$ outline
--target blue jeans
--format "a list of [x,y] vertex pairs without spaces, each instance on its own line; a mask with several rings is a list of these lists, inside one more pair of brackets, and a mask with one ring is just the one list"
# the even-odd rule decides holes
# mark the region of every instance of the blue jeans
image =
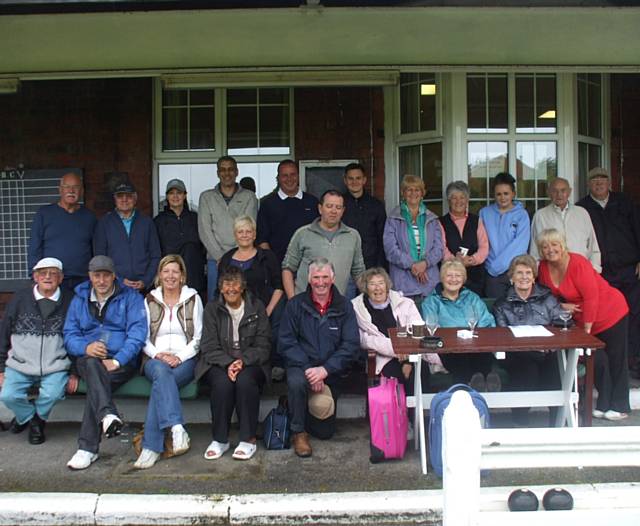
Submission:
[[164,450],[164,429],[184,422],[179,392],[179,388],[189,383],[194,378],[195,358],[192,358],[174,368],[159,360],[154,359],[148,360],[144,366],[144,374],[152,383],[152,387],[144,427],[143,448],[160,453]]
[[216,259],[207,259],[207,297],[208,301],[212,300],[217,289],[218,271],[218,267]]
[[[0,395],[0,399],[15,415],[18,424],[23,424],[31,420],[36,413],[43,420],[48,420],[50,412],[56,402],[64,398],[66,384],[68,377],[68,371],[59,371],[42,376],[32,375],[26,375],[11,368],[7,367],[5,371],[5,379]],[[27,390],[36,383],[40,383],[39,394],[33,403],[27,399]]]
[[357,286],[353,279],[354,278],[349,278],[349,279],[346,290],[344,296],[346,300],[350,301],[356,297],[359,293]]

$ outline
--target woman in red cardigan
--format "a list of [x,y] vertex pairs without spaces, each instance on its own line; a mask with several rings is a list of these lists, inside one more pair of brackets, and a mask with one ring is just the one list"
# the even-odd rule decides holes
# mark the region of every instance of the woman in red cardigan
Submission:
[[557,229],[548,229],[541,232],[536,241],[540,253],[543,259],[540,263],[538,279],[540,283],[550,288],[553,294],[560,299],[563,308],[571,312],[576,323],[587,332],[595,335],[606,344],[606,350],[595,352],[595,384],[598,394],[596,408],[593,412],[594,418],[604,418],[608,420],[620,420],[626,418],[630,410],[629,397],[627,350],[628,344],[627,335],[629,310],[624,296],[616,289],[610,286],[593,268],[590,262],[581,255],[568,252],[565,237]]

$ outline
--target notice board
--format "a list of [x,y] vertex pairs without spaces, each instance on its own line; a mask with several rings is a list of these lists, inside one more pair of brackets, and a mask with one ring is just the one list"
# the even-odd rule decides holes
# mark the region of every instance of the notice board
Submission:
[[75,168],[64,168],[62,169],[40,169],[36,170],[20,169],[8,169],[0,171],[0,291],[8,292],[17,290],[26,284],[31,278],[31,272],[27,264],[27,252],[30,236],[31,223],[36,212],[42,206],[59,201],[59,183],[62,176],[68,173],[74,173],[82,177],[82,170]]

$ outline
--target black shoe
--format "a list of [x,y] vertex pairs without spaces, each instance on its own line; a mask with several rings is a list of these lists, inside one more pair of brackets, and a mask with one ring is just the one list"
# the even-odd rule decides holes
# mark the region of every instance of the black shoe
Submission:
[[508,502],[508,507],[510,511],[537,511],[539,502],[536,494],[527,489],[519,489],[514,491],[509,495]]
[[571,495],[567,490],[560,488],[553,488],[546,492],[543,497],[543,503],[544,509],[548,511],[567,510],[573,509],[573,499]]
[[28,440],[30,444],[35,445],[41,444],[45,442],[45,438],[44,429],[46,422],[37,415],[35,415],[29,423],[29,431]]
[[18,424],[16,418],[13,418],[10,424],[9,431],[14,434],[18,434],[25,430],[26,428],[29,424],[29,422],[25,422],[24,424]]

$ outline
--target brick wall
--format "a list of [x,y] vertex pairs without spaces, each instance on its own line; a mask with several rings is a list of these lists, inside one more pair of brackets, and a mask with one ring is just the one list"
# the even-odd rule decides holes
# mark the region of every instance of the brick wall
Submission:
[[624,190],[636,203],[640,204],[640,75],[611,75],[611,168],[613,185],[615,190],[619,190],[622,182]]
[[353,158],[359,159],[368,171],[368,190],[379,199],[384,199],[384,113],[382,88],[363,88],[296,88],[295,93],[295,146],[297,159],[323,160]]
[[[23,167],[27,169],[78,167],[84,171],[87,206],[101,216],[114,205],[105,184],[111,173],[126,173],[137,188],[139,196],[138,207],[150,214],[152,206],[152,146],[151,141],[152,111],[152,85],[150,79],[102,79],[90,80],[23,82],[17,94],[0,95],[0,121],[2,128],[0,143],[0,167]],[[4,311],[4,307],[11,294],[0,294],[0,316]]]

